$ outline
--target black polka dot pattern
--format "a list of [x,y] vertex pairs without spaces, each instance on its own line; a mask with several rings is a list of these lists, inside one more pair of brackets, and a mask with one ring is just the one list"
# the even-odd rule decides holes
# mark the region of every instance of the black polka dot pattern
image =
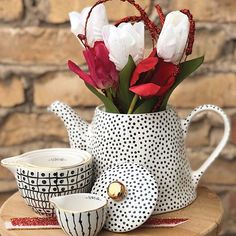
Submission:
[[86,150],[86,143],[88,132],[88,123],[82,120],[79,115],[68,106],[58,101],[56,101],[47,109],[52,112],[53,112],[59,116],[63,121],[66,127],[68,133],[70,145],[71,148],[78,148],[84,150]]
[[108,168],[116,164],[127,162],[144,166],[154,176],[157,183],[159,196],[153,214],[157,214],[176,210],[184,207],[191,203],[196,197],[195,184],[191,181],[192,177],[189,162],[185,156],[185,151],[184,132],[181,126],[181,121],[175,110],[170,108],[163,112],[136,115],[114,114],[104,112],[101,108],[97,108],[95,112],[95,117],[90,127],[91,131],[87,142],[89,146],[87,149],[94,157],[94,170],[97,177]]
[[[110,231],[119,232],[125,232],[130,231],[138,227],[144,223],[151,215],[155,207],[158,195],[157,190],[157,185],[153,177],[146,169],[141,166],[138,166],[134,164],[123,163],[107,170],[98,178],[94,186],[93,185],[92,193],[97,194],[108,199],[107,219],[105,224],[105,228]],[[118,181],[125,185],[127,192],[126,196],[121,202],[117,202],[108,197],[107,191],[107,187],[114,181]]]
[[96,178],[108,168],[118,163],[128,162],[143,166],[152,173],[158,185],[158,189],[159,197],[153,214],[156,214],[173,211],[185,207],[191,203],[196,199],[196,187],[202,173],[198,176],[193,175],[189,162],[185,155],[185,138],[187,131],[187,127],[192,118],[196,113],[207,110],[211,110],[220,113],[222,117],[226,116],[220,108],[212,105],[204,105],[197,108],[182,122],[173,108],[169,106],[166,111],[154,113],[132,115],[105,113],[102,105],[96,108],[95,115],[91,124],[89,125],[80,118],[72,109],[60,102],[56,102],[51,105],[50,110],[56,113],[65,122],[69,135],[71,147],[85,150],[91,153],[94,158],[94,167]]

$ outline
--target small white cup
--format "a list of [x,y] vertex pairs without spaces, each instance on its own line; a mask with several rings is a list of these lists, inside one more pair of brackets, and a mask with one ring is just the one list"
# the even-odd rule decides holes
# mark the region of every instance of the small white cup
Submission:
[[54,205],[57,218],[60,225],[64,232],[72,236],[76,236],[80,235],[87,236],[94,236],[98,234],[104,226],[106,218],[107,206],[107,200],[104,198],[94,194],[86,193],[81,193],[77,194],[74,194],[63,196],[51,198],[50,202]]

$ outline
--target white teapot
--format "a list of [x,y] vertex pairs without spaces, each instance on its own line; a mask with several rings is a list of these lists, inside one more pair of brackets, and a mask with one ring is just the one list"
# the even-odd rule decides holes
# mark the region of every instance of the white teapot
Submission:
[[[91,153],[94,159],[94,170],[97,177],[105,170],[115,164],[126,162],[131,162],[143,166],[150,171],[155,178],[158,186],[158,198],[154,214],[167,212],[179,209],[188,205],[194,201],[197,195],[196,188],[201,177],[206,170],[218,156],[226,144],[228,140],[230,132],[230,124],[226,115],[219,107],[212,105],[204,105],[194,109],[186,119],[181,120],[174,109],[170,106],[164,111],[154,113],[140,114],[117,114],[105,112],[103,106],[97,107],[91,125],[81,119],[79,115],[66,105],[60,102],[56,101],[48,109],[57,114],[64,122],[68,132],[71,147],[83,149]],[[192,171],[188,160],[185,154],[185,141],[187,130],[193,116],[203,111],[211,111],[215,112],[221,116],[224,122],[225,128],[223,137],[219,144],[203,165],[197,171]]]

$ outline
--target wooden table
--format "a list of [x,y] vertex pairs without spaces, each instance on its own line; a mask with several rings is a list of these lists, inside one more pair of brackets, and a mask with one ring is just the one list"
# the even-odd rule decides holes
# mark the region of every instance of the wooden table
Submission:
[[[174,228],[164,228],[148,229],[140,228],[131,232],[122,234],[112,233],[104,230],[98,236],[157,236],[194,236],[201,235],[214,236],[218,234],[223,213],[223,208],[221,202],[219,198],[216,194],[205,188],[202,187],[198,189],[198,197],[194,203],[187,207],[181,210],[170,213],[158,215],[157,218],[189,218],[190,220],[186,223],[178,226]],[[54,235],[59,236],[65,236],[65,234],[62,230],[58,229],[54,230],[37,230],[37,232],[34,230],[17,230],[9,231],[4,228],[3,222],[13,217],[30,217],[37,216],[24,202],[24,200],[20,196],[18,192],[9,198],[3,205],[0,210],[0,232],[1,236],[35,236],[33,235],[42,236],[50,236]]]

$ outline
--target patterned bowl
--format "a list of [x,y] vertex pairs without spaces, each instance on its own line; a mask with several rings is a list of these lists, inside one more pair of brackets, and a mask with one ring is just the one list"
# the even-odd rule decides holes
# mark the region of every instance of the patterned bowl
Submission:
[[106,198],[104,198],[94,194],[89,194],[83,193],[85,194],[75,194],[53,198],[49,201],[55,206],[57,218],[60,225],[64,232],[72,236],[76,236],[80,235],[87,236],[95,236],[100,232],[104,225],[106,219],[107,203]]
[[1,164],[11,170],[14,174],[16,178],[19,191],[21,195],[29,206],[38,214],[52,216],[54,215],[54,209],[49,200],[51,198],[57,196],[61,196],[76,193],[83,193],[90,192],[92,185],[92,177],[93,173],[92,168],[92,158],[89,153],[78,149],[60,148],[54,149],[44,149],[26,153],[17,157],[13,157],[2,160]]

